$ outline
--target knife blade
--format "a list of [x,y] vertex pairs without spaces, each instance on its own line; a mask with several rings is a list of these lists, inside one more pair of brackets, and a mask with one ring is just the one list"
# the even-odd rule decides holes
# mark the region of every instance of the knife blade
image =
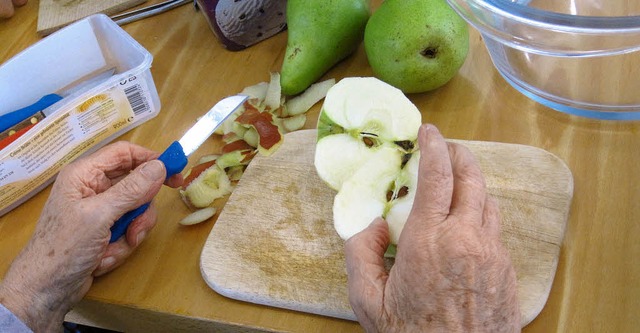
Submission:
[[[216,104],[189,129],[178,141],[175,141],[157,158],[165,164],[167,172],[167,178],[181,172],[186,166],[188,162],[187,157],[193,153],[206,139],[210,137],[217,128],[249,98],[245,95],[234,95],[223,99]],[[150,203],[147,203],[126,213],[119,219],[114,224],[111,228],[111,236],[110,243],[114,242],[124,235],[130,223],[147,209]]]

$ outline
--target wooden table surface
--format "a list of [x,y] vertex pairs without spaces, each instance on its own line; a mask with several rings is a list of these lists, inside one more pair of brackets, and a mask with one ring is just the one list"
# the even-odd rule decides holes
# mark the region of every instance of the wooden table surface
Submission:
[[[466,62],[452,82],[433,92],[409,96],[423,113],[423,121],[435,124],[449,138],[517,143],[543,148],[562,158],[573,172],[575,192],[557,273],[545,309],[523,332],[632,332],[640,327],[640,212],[640,122],[607,122],[569,116],[539,105],[523,96],[506,83],[493,66],[479,34],[471,29],[471,49]],[[175,191],[165,187],[156,199],[160,220],[145,242],[122,267],[96,281],[85,298],[69,315],[68,319],[123,331],[220,331],[361,332],[358,323],[246,303],[224,298],[207,287],[200,274],[199,255],[215,221],[189,227],[180,226],[177,222],[189,212]],[[203,15],[188,4],[161,15],[126,25],[124,29],[153,54],[152,74],[162,102],[160,115],[119,138],[160,151],[184,132],[196,118],[222,97],[239,92],[246,86],[269,80],[269,71],[279,71],[288,34],[282,33],[242,52],[231,52],[224,49],[210,30]],[[12,260],[30,237],[49,192],[49,187],[0,219],[0,276],[4,275]],[[41,39],[36,34],[38,1],[32,0],[10,20],[0,20],[0,63]],[[329,72],[325,77],[372,76],[362,46],[357,52]],[[217,152],[221,146],[219,138],[205,143],[194,156]],[[314,126],[318,110],[316,105],[307,124],[309,128]]]

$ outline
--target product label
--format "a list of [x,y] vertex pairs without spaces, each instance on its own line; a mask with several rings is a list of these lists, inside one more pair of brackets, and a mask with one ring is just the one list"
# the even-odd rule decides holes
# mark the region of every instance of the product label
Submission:
[[144,80],[131,76],[112,88],[90,97],[73,106],[58,110],[52,115],[46,118],[9,146],[0,151],[0,215],[5,213],[26,196],[34,192],[58,173],[62,167],[97,145],[102,144],[111,136],[130,127],[139,118],[145,116],[152,111],[150,104],[151,98]]

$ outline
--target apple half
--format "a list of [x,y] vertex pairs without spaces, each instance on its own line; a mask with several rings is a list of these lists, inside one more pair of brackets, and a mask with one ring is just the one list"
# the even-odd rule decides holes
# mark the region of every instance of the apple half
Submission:
[[410,100],[398,89],[373,77],[342,79],[328,91],[319,118],[317,127],[318,133],[314,164],[320,178],[332,188],[338,191],[334,199],[333,212],[334,227],[341,238],[347,239],[365,228],[377,217],[384,217],[389,224],[392,244],[397,244],[400,233],[412,208],[416,188],[419,154],[417,147],[417,134],[422,123],[420,112]]

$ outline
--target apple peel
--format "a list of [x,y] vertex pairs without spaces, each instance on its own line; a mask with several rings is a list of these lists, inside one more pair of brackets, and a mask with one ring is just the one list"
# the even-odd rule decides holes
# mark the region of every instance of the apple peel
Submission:
[[232,186],[230,181],[224,170],[219,167],[217,163],[202,172],[189,183],[180,193],[185,201],[191,206],[197,208],[203,208],[212,204],[214,200],[222,197],[232,192]]
[[291,132],[302,129],[306,123],[307,118],[305,113],[302,113],[297,115],[285,118],[281,118],[282,120],[282,126],[286,132]]
[[197,165],[200,164],[205,163],[210,161],[215,160],[221,156],[217,154],[208,154],[210,155],[205,155],[199,158]]
[[183,177],[184,177],[182,188],[184,190],[199,176],[206,170],[216,164],[216,159],[211,159],[207,161],[204,161],[191,168]]
[[[280,73],[270,73],[270,82],[263,82],[244,88],[241,93],[250,96],[248,100],[221,125],[214,133],[220,135],[224,144],[221,154],[212,154],[203,156],[196,165],[183,174],[185,181],[180,191],[181,198],[189,208],[196,209],[207,207],[217,199],[229,194],[244,172],[247,166],[256,154],[271,155],[282,143],[284,139],[283,133],[303,129],[307,121],[306,112],[324,97],[327,92],[335,83],[334,78],[311,85],[308,90],[290,99],[281,93]],[[198,216],[206,216],[198,209],[188,221],[196,221]],[[294,114],[287,114],[287,104]]]
[[[190,207],[201,208],[208,206],[215,200],[228,194],[231,193],[233,186],[226,170],[240,166],[244,168],[249,162],[251,154],[254,150],[242,149],[237,149],[221,155],[218,157],[192,167],[185,175],[185,179],[182,187],[180,193],[184,202]],[[234,172],[234,176],[237,176],[237,167]]]
[[276,72],[272,72],[270,75],[270,82],[267,88],[266,94],[264,100],[265,107],[270,110],[274,110],[278,109],[281,105],[281,99],[282,95],[281,93],[280,78],[280,74]]
[[265,155],[269,155],[275,151],[281,144],[283,140],[283,136],[277,125],[274,125],[273,114],[266,112],[261,112],[253,108],[249,108],[235,120],[241,124],[251,126],[257,133],[259,137],[258,148],[259,152]]
[[240,94],[249,96],[250,99],[255,99],[258,101],[262,101],[265,99],[269,85],[269,83],[265,82],[260,82],[260,83],[250,86],[247,87],[242,90]]
[[215,207],[208,207],[201,209],[197,210],[183,218],[179,223],[182,225],[192,225],[200,223],[205,221],[209,219],[215,215],[216,211]]
[[302,114],[306,112],[318,102],[324,98],[331,87],[335,85],[336,81],[335,79],[329,79],[324,81],[311,85],[305,92],[289,100],[285,104],[285,114],[291,116]]
[[248,150],[252,150],[255,148],[254,147],[250,145],[245,141],[240,139],[241,140],[236,140],[232,142],[227,143],[222,149],[223,154],[228,153],[239,150],[242,151]]

